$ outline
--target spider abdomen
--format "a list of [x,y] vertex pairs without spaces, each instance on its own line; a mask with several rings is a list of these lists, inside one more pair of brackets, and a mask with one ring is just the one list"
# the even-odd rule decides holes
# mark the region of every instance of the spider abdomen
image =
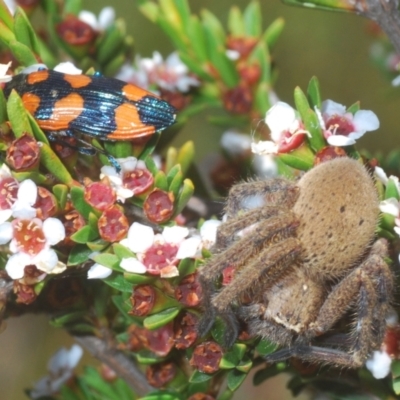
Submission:
[[339,158],[329,162],[323,163],[313,169],[304,175],[298,183],[300,194],[294,206],[294,211],[300,221],[297,233],[303,247],[303,252],[302,256],[305,270],[314,277],[322,276],[328,278],[340,277],[358,261],[366,251],[374,238],[379,212],[379,201],[373,180],[365,168],[358,161],[348,158]]

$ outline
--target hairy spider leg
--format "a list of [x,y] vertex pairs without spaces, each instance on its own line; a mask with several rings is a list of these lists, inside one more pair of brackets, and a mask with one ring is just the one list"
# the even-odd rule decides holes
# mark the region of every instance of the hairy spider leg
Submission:
[[309,361],[318,361],[323,360],[327,363],[348,367],[359,367],[363,365],[372,348],[379,348],[385,331],[378,326],[385,326],[384,322],[389,308],[388,301],[391,297],[393,286],[392,273],[383,258],[386,253],[387,245],[385,239],[380,239],[373,245],[369,255],[360,266],[354,270],[338,284],[332,290],[320,310],[316,321],[310,325],[310,329],[307,335],[311,338],[327,332],[334,324],[349,308],[353,300],[359,292],[355,325],[351,334],[352,342],[350,353],[339,350],[314,346],[294,346],[290,348],[280,350],[266,357],[267,362],[272,363],[285,360],[291,357],[296,357]]

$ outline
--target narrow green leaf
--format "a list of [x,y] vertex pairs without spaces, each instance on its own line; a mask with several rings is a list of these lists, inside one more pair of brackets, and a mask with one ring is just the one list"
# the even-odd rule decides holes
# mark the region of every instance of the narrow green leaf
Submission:
[[208,10],[204,9],[201,12],[202,22],[204,29],[208,31],[211,36],[214,36],[214,41],[213,45],[216,47],[223,46],[225,45],[225,33],[223,27],[221,23],[215,15]]
[[47,137],[43,131],[41,129],[36,121],[30,113],[27,113],[27,115],[33,134],[37,141],[44,143],[49,145],[49,141]]
[[123,44],[126,33],[126,28],[125,23],[122,19],[118,19],[117,21],[104,32],[102,37],[100,41],[96,44],[97,54],[97,61],[101,64],[108,62],[112,57],[118,54],[119,50]]
[[2,90],[0,90],[0,124],[2,124],[7,121],[8,121],[7,112],[7,103],[6,99]]
[[155,392],[151,394],[147,395],[143,397],[140,397],[140,400],[179,400],[183,399],[176,394],[173,394],[162,391],[159,392]]
[[309,143],[311,148],[316,152],[317,152],[326,146],[326,142],[323,136],[322,129],[318,117],[315,112],[310,108],[306,113],[303,122],[306,130],[311,134],[311,138],[307,136],[307,140]]
[[207,61],[207,52],[206,43],[202,26],[200,21],[198,17],[194,15],[190,17],[190,22],[186,29],[187,29],[187,34],[191,44],[191,49],[187,49],[188,52],[193,51],[196,57],[196,61],[198,61],[200,65]]
[[150,284],[155,282],[156,278],[153,276],[138,274],[131,273],[125,272],[124,274],[124,278],[129,282],[133,284]]
[[258,1],[251,1],[248,5],[244,11],[243,16],[246,34],[249,36],[257,37],[261,35],[262,23],[262,15],[260,7]]
[[190,383],[199,383],[204,382],[209,380],[214,376],[211,374],[206,374],[199,371],[194,371],[189,380]]
[[312,108],[317,107],[320,111],[322,106],[322,102],[319,83],[318,78],[314,76],[315,77],[312,77],[309,83],[307,91],[308,99],[310,103]]
[[[12,30],[13,26],[13,17],[9,10],[9,9],[6,4],[3,0],[0,0],[0,19],[8,29]],[[0,28],[0,32],[2,30],[1,26]],[[1,37],[1,33],[0,35]]]
[[279,346],[265,339],[261,339],[255,349],[260,355],[265,356],[270,354],[277,350],[277,349]]
[[167,309],[160,312],[156,314],[150,316],[144,319],[143,324],[146,329],[152,330],[157,329],[165,325],[169,322],[173,320],[179,313],[180,312],[180,308],[176,307],[172,307],[172,308]]
[[183,209],[189,200],[192,196],[194,192],[194,186],[191,180],[186,178],[183,182],[182,190],[181,191],[178,198],[175,203],[175,215],[179,214]]
[[64,210],[67,201],[68,193],[69,191],[67,186],[63,184],[57,184],[53,186],[52,191],[56,198],[59,204],[61,209]]
[[279,154],[278,157],[287,165],[291,167],[299,170],[306,171],[312,168],[314,161],[314,155],[308,147],[307,145],[303,144],[302,146],[295,150],[290,153],[283,154]]
[[121,259],[123,258],[127,258],[134,257],[134,253],[129,249],[121,244],[117,243],[114,243],[112,247],[113,247],[114,254]]
[[109,253],[103,253],[95,255],[92,259],[96,262],[106,267],[107,267],[116,271],[121,271],[123,270],[119,267],[120,261],[120,260],[116,255]]
[[90,226],[86,225],[78,231],[71,235],[71,240],[72,240],[77,243],[84,244],[98,238],[98,232],[94,231]]
[[178,173],[181,172],[181,166],[175,162],[173,166],[169,169],[167,175],[167,180],[169,186],[173,180]]
[[12,90],[8,99],[7,104],[7,112],[11,125],[14,134],[17,138],[21,137],[25,132],[33,136],[32,130],[28,119],[27,112],[25,109],[21,99],[16,91]]
[[66,15],[69,14],[75,15],[77,16],[82,9],[82,0],[66,0],[64,6],[64,12]]
[[158,171],[154,178],[154,186],[158,188],[165,191],[168,191],[168,186],[167,177],[163,171]]
[[65,314],[59,317],[55,317],[50,320],[50,324],[55,327],[62,327],[72,322],[74,322],[84,318],[86,316],[86,312],[84,311],[77,311],[66,314]]
[[296,107],[302,119],[304,119],[307,113],[310,108],[310,106],[306,96],[300,87],[296,87],[294,93],[294,99]]
[[240,37],[245,36],[245,29],[243,17],[242,13],[239,7],[237,6],[232,6],[229,11],[228,18],[228,29],[230,33],[234,36],[236,36]]
[[72,187],[70,191],[71,200],[75,209],[86,219],[88,219],[90,213],[93,212],[93,208],[85,201],[84,196],[84,189],[81,187]]
[[80,265],[88,261],[89,257],[94,252],[86,246],[88,245],[82,244],[76,244],[71,250],[68,257],[67,265],[69,266],[73,266]]
[[164,360],[164,358],[159,356],[148,350],[142,350],[134,354],[137,359],[138,364],[149,365],[153,365],[158,363]]
[[168,35],[174,46],[178,51],[186,51],[188,45],[186,37],[182,33],[180,29],[178,29],[176,25],[170,23],[170,21],[166,18],[165,14],[160,14],[157,19],[157,23],[162,30]]
[[14,32],[17,40],[27,46],[31,49],[38,55],[40,54],[40,48],[37,36],[28,18],[22,8],[18,7],[16,12],[14,16]]
[[280,36],[284,28],[285,22],[283,18],[277,18],[277,19],[273,21],[265,31],[262,36],[262,39],[267,45],[270,50],[273,49],[273,48]]
[[228,373],[227,380],[227,384],[229,389],[233,391],[236,391],[244,381],[246,379],[247,375],[247,374],[234,369]]
[[39,61],[35,55],[29,47],[15,40],[9,43],[9,47],[14,56],[20,64],[24,65],[25,66],[29,66],[35,64]]
[[[194,59],[189,55],[186,52],[180,51],[178,53],[181,60],[189,69],[189,70],[197,75],[202,79],[206,80],[207,81],[213,81],[213,79],[211,75],[207,72],[205,70],[206,62],[200,63],[198,60]],[[208,59],[208,56],[205,57]]]
[[265,116],[266,112],[270,109],[272,105],[270,101],[268,94],[270,90],[270,84],[266,82],[262,82],[257,86],[255,94],[255,107],[261,116]]
[[[271,86],[271,57],[268,48],[264,42],[260,41],[254,48],[249,56],[249,60],[257,63],[261,69],[261,73],[259,81],[267,83]],[[264,93],[264,97],[268,97],[268,93]]]
[[178,172],[174,177],[169,186],[169,187],[168,191],[173,193],[175,199],[176,198],[177,198],[183,182],[183,175],[179,170]]
[[156,165],[155,162],[152,157],[147,157],[144,161],[147,169],[148,169],[153,176],[157,175],[158,169]]
[[195,154],[194,144],[193,141],[187,141],[179,150],[177,157],[177,163],[180,164],[182,173],[184,176],[186,173],[193,161]]
[[138,6],[139,10],[151,21],[155,23],[158,18],[160,13],[160,8],[157,3],[150,2],[147,0],[138,0]]
[[172,146],[171,146],[169,147],[168,147],[165,159],[165,171],[167,172],[167,176],[171,175],[170,174],[170,170],[176,166],[177,162],[177,156],[178,152],[176,148]]
[[359,101],[355,102],[355,103],[348,107],[346,111],[354,115],[356,112],[360,110],[360,102]]
[[114,274],[102,280],[104,281],[104,282],[113,288],[121,292],[132,293],[132,288],[133,288],[132,284],[124,279],[123,275],[119,274]]
[[392,179],[389,179],[385,189],[385,199],[394,198],[397,200],[400,200],[399,192],[397,186],[396,182]]
[[236,367],[236,369],[240,371],[245,373],[249,373],[253,365],[253,362],[249,359],[248,359],[240,362]]

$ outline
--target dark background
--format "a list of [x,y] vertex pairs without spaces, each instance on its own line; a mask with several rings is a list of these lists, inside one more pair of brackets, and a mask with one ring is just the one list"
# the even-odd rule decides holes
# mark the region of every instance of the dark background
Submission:
[[[305,89],[310,78],[315,75],[319,78],[322,89],[323,98],[329,98],[348,106],[359,99],[363,109],[371,109],[378,115],[382,127],[376,132],[367,133],[358,147],[365,147],[371,151],[380,150],[386,152],[397,147],[398,127],[398,117],[400,109],[400,88],[395,91],[369,61],[369,51],[373,39],[367,34],[367,21],[359,17],[343,13],[331,13],[286,6],[278,0],[264,0],[261,5],[265,28],[277,17],[283,17],[287,24],[272,56],[279,69],[279,78],[275,89],[280,99],[293,105],[293,89],[298,85]],[[49,327],[44,317],[30,316],[9,320],[7,330],[0,335],[0,400],[18,400],[27,398],[22,393],[23,387],[28,387],[46,373],[47,359],[62,345],[70,346],[72,342],[64,332]],[[125,18],[129,33],[134,36],[136,52],[145,57],[150,56],[156,49],[166,56],[174,49],[164,36],[161,30],[150,23],[138,12],[134,1],[113,0],[112,5],[116,8],[117,16]],[[220,129],[202,123],[202,119],[198,118],[174,141],[177,146],[189,139],[195,141],[197,160],[201,160],[205,155],[218,145],[221,133]],[[254,392],[249,381],[234,398],[236,399],[264,398],[270,400],[290,399],[290,393],[283,389],[283,377],[279,377],[258,389],[258,394]],[[225,24],[227,17],[227,11],[232,4],[237,4],[243,9],[248,1],[208,0],[191,0],[190,4],[194,12],[206,7],[216,14]],[[83,7],[98,13],[103,6],[108,5],[104,0],[86,0]]]

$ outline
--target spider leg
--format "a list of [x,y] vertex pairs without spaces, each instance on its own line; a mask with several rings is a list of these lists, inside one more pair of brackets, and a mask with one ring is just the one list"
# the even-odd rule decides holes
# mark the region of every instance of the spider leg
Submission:
[[[294,204],[298,197],[298,188],[295,183],[284,178],[278,178],[262,181],[246,182],[238,184],[232,187],[229,194],[225,210],[229,219],[236,216],[243,209],[253,208],[252,203],[257,203],[263,205],[272,200],[272,204],[279,204],[286,205],[288,209]],[[269,195],[274,198],[268,199]]]
[[362,366],[372,350],[380,347],[385,331],[385,318],[388,312],[392,289],[392,273],[383,258],[387,251],[387,244],[384,239],[380,239],[373,246],[369,255],[364,262],[334,287],[321,308],[315,322],[311,324],[306,335],[310,338],[323,334],[328,331],[357,299],[356,322],[351,337],[351,347],[349,352],[328,348],[322,348],[315,346],[296,345],[290,348],[281,350],[266,357],[267,362],[276,362],[292,357],[298,357],[305,360],[312,361],[323,360],[329,363],[349,367],[357,367]]

